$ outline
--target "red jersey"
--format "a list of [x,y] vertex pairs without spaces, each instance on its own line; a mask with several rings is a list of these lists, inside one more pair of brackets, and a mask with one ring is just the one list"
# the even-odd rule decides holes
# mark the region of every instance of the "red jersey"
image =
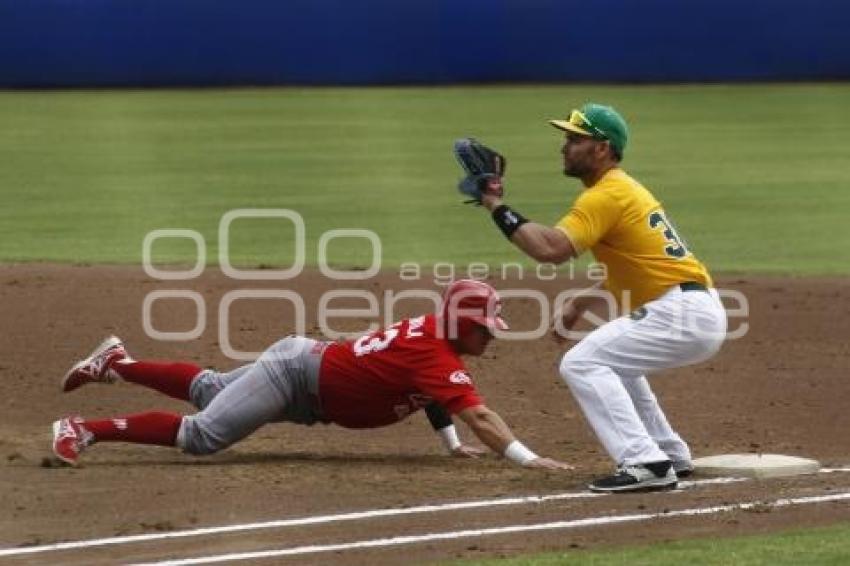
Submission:
[[451,413],[456,413],[466,408],[482,404],[464,364],[447,340],[436,337],[436,319],[433,314],[398,322],[390,327],[345,343],[335,343],[328,346],[321,361],[319,384],[319,393],[324,419],[348,428],[374,428],[398,422],[417,410],[436,400]]

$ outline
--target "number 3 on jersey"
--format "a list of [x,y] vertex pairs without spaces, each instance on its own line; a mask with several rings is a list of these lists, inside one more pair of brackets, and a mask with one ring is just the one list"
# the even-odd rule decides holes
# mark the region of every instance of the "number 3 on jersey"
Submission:
[[658,210],[650,214],[648,218],[650,228],[657,229],[661,228],[664,237],[669,245],[664,247],[664,251],[668,256],[679,259],[684,257],[689,254],[686,243],[678,234],[672,222],[665,217],[663,211]]
[[354,342],[353,349],[356,357],[360,357],[368,354],[386,349],[399,334],[399,329],[391,327],[383,331],[361,337]]
[[[383,331],[378,331],[368,335],[358,338],[353,344],[353,350],[356,357],[360,357],[365,355],[384,350],[390,346],[393,341],[397,338],[405,321],[401,321],[396,323]],[[413,339],[424,336],[423,331],[423,326],[425,322],[425,315],[407,320],[406,339]]]

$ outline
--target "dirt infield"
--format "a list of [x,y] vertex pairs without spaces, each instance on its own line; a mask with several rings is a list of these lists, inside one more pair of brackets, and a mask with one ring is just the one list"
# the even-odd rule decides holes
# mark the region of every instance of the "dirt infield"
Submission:
[[[135,358],[182,359],[226,369],[238,364],[222,355],[216,316],[224,294],[234,289],[254,288],[298,290],[307,306],[307,334],[317,336],[315,304],[333,284],[314,272],[293,281],[261,284],[233,281],[214,270],[191,282],[152,280],[139,267],[0,265],[0,308],[4,329],[0,339],[0,486],[2,493],[0,548],[144,533],[164,533],[202,527],[500,497],[582,491],[589,479],[611,468],[555,370],[563,347],[548,337],[535,341],[495,343],[484,358],[469,363],[483,396],[535,451],[570,461],[578,470],[565,474],[525,471],[497,459],[458,461],[445,457],[423,414],[386,429],[357,432],[330,426],[271,425],[235,447],[209,458],[195,458],[162,448],[102,443],[85,453],[79,470],[55,466],[49,457],[50,422],[71,412],[97,418],[155,409],[190,411],[189,407],[133,385],[91,386],[65,396],[59,392],[59,378],[72,362],[110,332],[121,335]],[[840,278],[744,277],[722,277],[718,286],[744,292],[750,303],[748,322],[751,328],[745,337],[731,342],[709,363],[655,376],[653,384],[671,420],[698,456],[731,452],[789,453],[820,459],[826,467],[850,465],[847,361],[850,357],[850,282]],[[498,526],[633,513],[653,513],[733,502],[806,496],[850,490],[850,472],[789,479],[703,485],[671,493],[594,498],[396,517],[374,521],[331,522],[323,525],[87,549],[1,558],[12,563],[81,563],[150,560]],[[289,558],[294,562],[353,564],[397,563],[512,554],[774,530],[850,520],[850,503],[844,502],[656,520],[640,523],[471,538]],[[202,337],[190,342],[160,342],[147,337],[142,327],[142,305],[147,292],[168,289],[187,289],[201,293],[209,320]],[[230,335],[236,349],[259,350],[293,329],[294,310],[275,300],[242,300],[231,304]],[[195,325],[195,306],[185,299],[155,302],[152,321],[158,330],[188,331]],[[504,315],[517,329],[535,328],[541,316],[531,300],[507,300]],[[430,281],[402,282],[392,274],[349,286],[379,293],[387,289],[434,288]],[[566,284],[527,279],[494,284],[498,287],[534,287],[552,299]],[[428,302],[401,301],[396,312],[400,318],[429,307]],[[340,330],[365,328],[366,318],[334,322]],[[462,438],[472,436],[460,425]]]

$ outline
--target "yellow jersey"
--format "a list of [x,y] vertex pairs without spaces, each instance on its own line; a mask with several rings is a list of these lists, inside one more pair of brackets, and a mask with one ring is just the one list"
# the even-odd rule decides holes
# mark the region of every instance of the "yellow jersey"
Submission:
[[[571,209],[555,226],[568,236],[578,256],[589,248],[597,261],[605,265],[607,270],[606,287],[623,307],[636,308],[660,296],[673,286],[685,282],[695,282],[711,287],[713,282],[706,268],[690,251],[665,213],[661,205],[648,190],[621,169],[616,168],[609,171],[594,185],[584,190],[576,200]],[[630,292],[628,300],[624,292]]]

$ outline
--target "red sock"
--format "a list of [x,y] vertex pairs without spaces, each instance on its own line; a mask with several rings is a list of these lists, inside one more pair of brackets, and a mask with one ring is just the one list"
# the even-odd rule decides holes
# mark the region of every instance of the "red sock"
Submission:
[[182,419],[180,415],[163,412],[149,412],[110,419],[96,420],[85,420],[81,425],[94,436],[94,441],[114,441],[167,446],[175,446],[177,436]]
[[148,387],[175,398],[186,401],[190,401],[189,394],[189,389],[193,379],[203,370],[199,366],[189,363],[167,363],[143,361],[134,361],[130,362],[118,361],[109,367],[121,376],[124,380]]

